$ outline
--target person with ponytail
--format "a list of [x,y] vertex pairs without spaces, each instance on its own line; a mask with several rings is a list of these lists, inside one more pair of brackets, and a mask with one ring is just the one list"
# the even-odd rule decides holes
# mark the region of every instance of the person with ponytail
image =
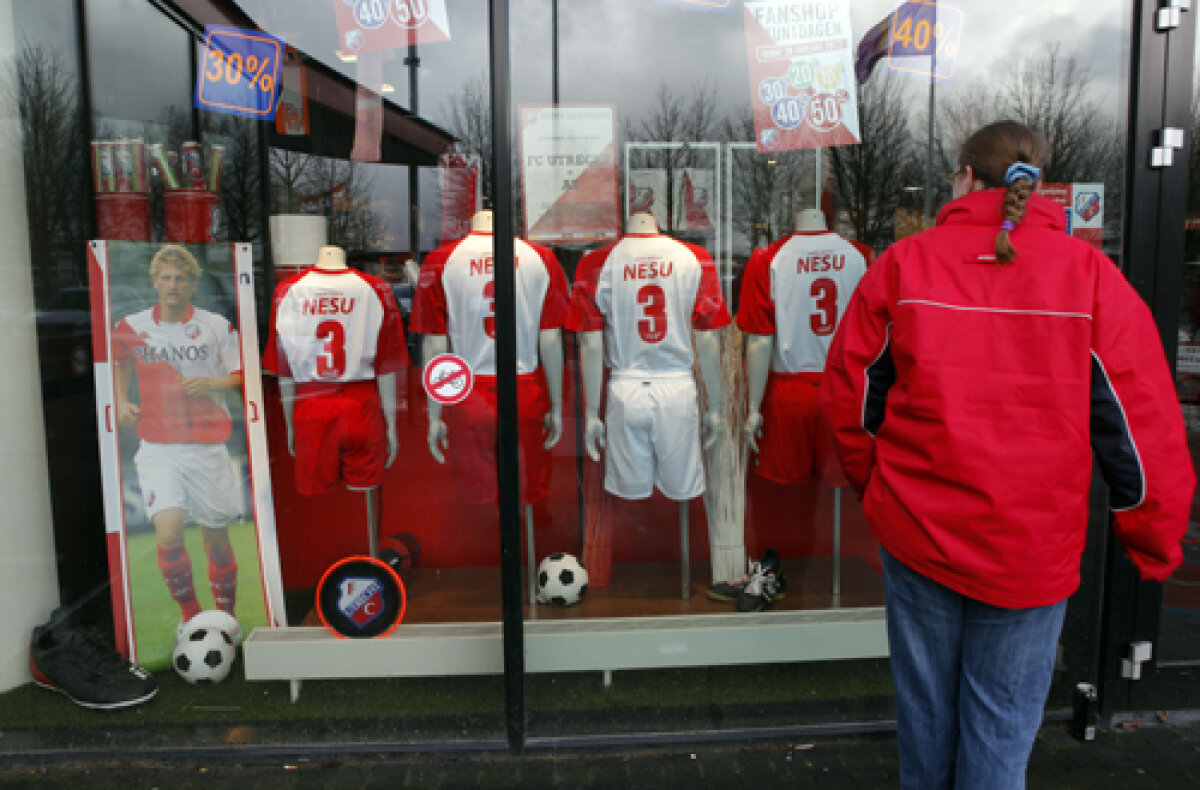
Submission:
[[1178,567],[1195,483],[1178,401],[1152,314],[1113,263],[1099,250],[1067,234],[1063,208],[1036,192],[1046,149],[1031,128],[1005,120],[980,128],[962,145],[952,178],[954,198],[939,211],[935,227],[895,243],[869,268],[851,299],[829,351],[820,397],[844,470],[880,544],[903,788],[1024,788],[1028,759],[1049,691],[1067,599],[1079,585],[1094,457],[1105,479],[1115,532],[1142,578],[1163,581]]

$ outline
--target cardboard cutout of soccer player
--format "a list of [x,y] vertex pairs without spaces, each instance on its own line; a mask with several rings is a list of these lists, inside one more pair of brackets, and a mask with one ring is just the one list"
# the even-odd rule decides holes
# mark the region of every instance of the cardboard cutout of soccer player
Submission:
[[[580,333],[580,360],[585,402],[585,448],[592,461],[599,461],[601,448],[606,452],[605,490],[623,499],[645,499],[657,488],[670,499],[683,503],[705,492],[702,449],[714,445],[722,426],[723,394],[718,329],[730,323],[714,262],[704,248],[662,235],[652,214],[631,215],[627,233],[620,241],[587,254],[579,264],[573,291],[570,328]],[[601,587],[608,579],[612,553],[590,552],[585,545],[590,582]],[[693,359],[698,363],[707,396],[707,409],[701,419],[698,391],[693,371]],[[611,371],[603,420],[598,416],[604,366]],[[611,540],[596,543],[611,552]]]
[[[259,420],[262,392],[243,393],[247,354],[235,321],[253,320],[253,297],[248,246],[242,245],[237,256],[233,245],[194,245],[93,242],[90,248],[99,417],[118,647],[151,670],[169,664],[178,628],[206,608],[233,613],[245,633],[257,625],[279,624],[283,609],[269,482],[251,480],[255,456],[265,470],[265,440]],[[248,355],[257,384],[257,349]],[[260,566],[273,581],[264,584]],[[235,256],[243,275],[235,277]]]

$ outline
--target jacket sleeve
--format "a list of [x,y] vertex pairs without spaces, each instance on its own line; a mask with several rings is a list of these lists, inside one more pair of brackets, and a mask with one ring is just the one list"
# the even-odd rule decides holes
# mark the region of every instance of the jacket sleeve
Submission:
[[1156,327],[1148,307],[1109,260],[1099,260],[1093,326],[1091,420],[1091,443],[1110,493],[1110,505],[1115,515],[1115,531],[1143,579],[1163,581],[1182,561],[1181,539],[1186,530],[1196,481],[1176,393]]
[[875,463],[875,436],[883,421],[887,395],[896,378],[890,348],[890,313],[887,297],[887,278],[893,258],[889,250],[867,271],[852,296],[834,337],[827,357],[820,398],[823,412],[832,430],[840,462],[853,489],[861,497],[873,471]]

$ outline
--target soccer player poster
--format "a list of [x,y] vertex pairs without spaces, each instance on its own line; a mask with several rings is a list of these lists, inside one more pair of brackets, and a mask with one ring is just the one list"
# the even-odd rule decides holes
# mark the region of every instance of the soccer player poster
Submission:
[[751,94],[758,149],[761,153],[859,143],[860,137],[848,0],[772,0],[744,3]]
[[93,321],[93,340],[108,553],[118,649],[148,670],[169,666],[179,627],[203,610],[219,609],[233,614],[245,634],[256,626],[284,624],[283,596],[267,463],[249,245],[218,244],[192,245],[94,241],[88,249]]
[[520,110],[520,140],[524,195],[525,239],[542,243],[581,243],[617,239],[620,228],[620,207],[618,169],[615,154],[615,114],[612,107],[523,106]]

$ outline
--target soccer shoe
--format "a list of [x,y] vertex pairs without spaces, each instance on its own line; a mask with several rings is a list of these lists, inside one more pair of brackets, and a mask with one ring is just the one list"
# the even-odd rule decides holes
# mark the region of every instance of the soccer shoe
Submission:
[[773,607],[776,601],[785,596],[786,581],[782,572],[778,553],[769,548],[761,561],[753,564],[748,582],[737,597],[735,603],[736,610],[740,612],[753,612]]
[[34,628],[31,637],[29,664],[35,685],[62,693],[78,705],[94,709],[118,709],[142,703],[152,698],[157,693],[157,684],[151,676],[116,653],[105,635],[95,628],[75,628],[57,613],[49,623]]
[[[777,577],[782,581],[782,575],[778,573],[779,559],[777,552],[773,549],[768,549],[761,561],[747,560],[748,573],[739,578],[723,582],[715,582],[707,587],[707,597],[714,601],[721,602],[735,602],[744,591],[756,570],[760,565],[767,568],[775,569]],[[775,598],[784,598],[784,585],[780,583]]]

